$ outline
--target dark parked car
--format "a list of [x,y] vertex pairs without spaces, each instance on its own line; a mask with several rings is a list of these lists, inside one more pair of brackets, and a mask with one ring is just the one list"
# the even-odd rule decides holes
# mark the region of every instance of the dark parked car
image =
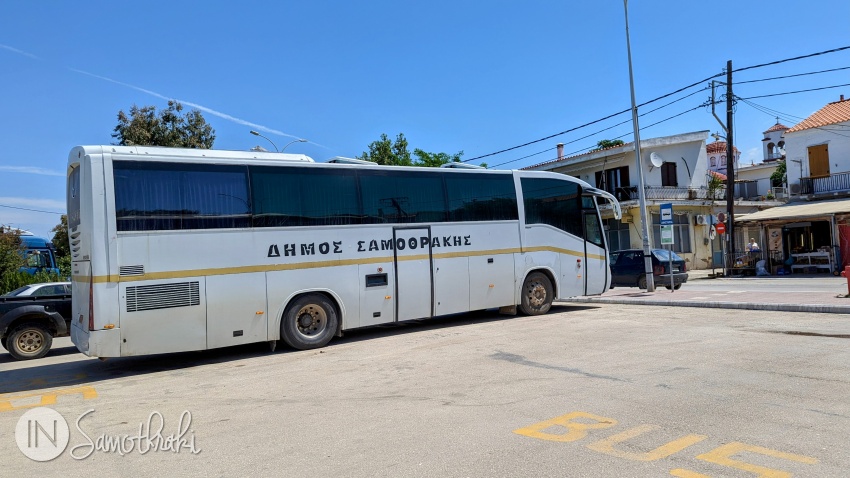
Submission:
[[[16,360],[23,360],[41,358],[49,352],[54,337],[68,336],[70,328],[72,297],[70,291],[66,291],[63,284],[49,286],[55,288],[56,295],[30,295],[0,296],[0,343]],[[30,289],[40,290],[38,284]]]
[[[611,288],[617,286],[647,288],[643,249],[629,249],[610,253],[611,261],[611,271],[612,275]],[[687,282],[688,276],[685,261],[675,253],[664,249],[652,249],[652,262],[654,282],[656,287],[665,286],[670,290],[670,255],[672,255],[673,276],[674,288],[678,290],[683,283]]]

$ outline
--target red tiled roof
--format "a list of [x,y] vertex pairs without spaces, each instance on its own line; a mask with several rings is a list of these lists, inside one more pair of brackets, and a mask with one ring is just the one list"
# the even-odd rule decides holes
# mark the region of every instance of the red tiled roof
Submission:
[[783,131],[789,129],[788,127],[782,124],[777,122],[776,124],[769,129],[763,132],[763,134],[765,134],[777,131]]
[[842,100],[830,103],[811,115],[801,122],[786,131],[786,133],[791,133],[804,130],[843,122],[850,121],[850,99]]
[[575,158],[593,153],[619,148],[628,147],[633,145],[633,142],[629,142],[623,144],[611,146],[606,148],[601,149],[597,149],[582,153],[567,157],[558,158],[540,163],[520,168],[520,170],[530,170],[530,169],[557,162]]
[[[727,143],[724,141],[715,141],[706,145],[706,152],[709,154],[715,154],[719,153],[724,154],[727,150]],[[740,153],[737,147],[733,146],[733,151],[736,153]]]

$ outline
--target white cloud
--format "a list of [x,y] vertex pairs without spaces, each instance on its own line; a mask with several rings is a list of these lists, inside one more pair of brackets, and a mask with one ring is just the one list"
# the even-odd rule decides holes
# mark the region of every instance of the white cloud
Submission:
[[759,163],[763,160],[760,156],[761,150],[755,147],[754,147],[747,150],[744,156],[744,158],[741,164],[752,164]]
[[19,166],[4,166],[0,165],[0,171],[5,171],[14,173],[31,174],[49,176],[53,176],[64,177],[65,173],[61,171],[51,170],[37,167]]

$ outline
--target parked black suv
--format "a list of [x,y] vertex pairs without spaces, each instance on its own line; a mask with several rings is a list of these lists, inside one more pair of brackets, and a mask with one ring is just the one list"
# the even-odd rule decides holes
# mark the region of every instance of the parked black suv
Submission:
[[[617,286],[647,288],[643,249],[629,249],[610,253],[611,261],[610,267],[612,275],[611,288]],[[654,283],[659,287],[663,285],[670,289],[670,257],[672,253],[672,260],[674,288],[678,290],[683,283],[687,282],[688,277],[685,261],[675,253],[664,249],[652,249],[652,260]]]

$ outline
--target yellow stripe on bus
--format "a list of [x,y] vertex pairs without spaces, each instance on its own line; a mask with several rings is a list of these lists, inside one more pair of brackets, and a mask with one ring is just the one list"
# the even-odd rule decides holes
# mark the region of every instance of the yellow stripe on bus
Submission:
[[[93,276],[93,283],[126,282],[187,278],[192,277],[278,271],[332,267],[381,263],[393,261],[393,256],[354,259],[339,259],[281,264],[274,264],[175,271],[153,272],[132,276],[120,276],[116,278],[112,275]],[[583,252],[553,247],[542,246],[522,249],[514,248],[479,251],[436,253],[432,254],[433,259],[437,259],[534,252],[552,252],[584,258]],[[428,254],[397,256],[398,261],[427,260]],[[604,260],[606,256],[595,254],[586,254],[589,259]],[[89,276],[77,276],[72,279],[78,282],[89,282]]]

